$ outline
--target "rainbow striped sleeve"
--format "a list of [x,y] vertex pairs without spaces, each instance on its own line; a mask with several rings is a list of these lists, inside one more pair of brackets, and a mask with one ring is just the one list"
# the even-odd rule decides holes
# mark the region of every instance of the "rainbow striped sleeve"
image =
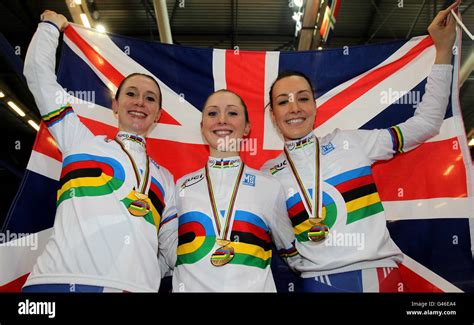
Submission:
[[281,249],[277,252],[279,256],[283,258],[292,257],[298,255],[298,251],[296,249],[294,245],[291,248],[287,249]]
[[404,139],[403,134],[401,130],[398,126],[395,126],[388,128],[392,141],[393,147],[393,149],[395,153],[402,153],[404,152],[403,147],[404,149]]
[[59,109],[49,113],[49,114],[42,116],[43,121],[44,121],[48,128],[59,122],[67,115],[74,112],[73,108],[68,104],[67,105],[62,107]]

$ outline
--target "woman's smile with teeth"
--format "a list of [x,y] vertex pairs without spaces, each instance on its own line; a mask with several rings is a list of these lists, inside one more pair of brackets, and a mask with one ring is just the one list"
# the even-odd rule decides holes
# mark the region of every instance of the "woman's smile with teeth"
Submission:
[[142,118],[146,118],[147,116],[148,115],[142,112],[136,111],[129,111],[128,113],[133,116],[136,117]]
[[230,130],[215,130],[214,133],[219,136],[226,136],[231,134],[233,132]]
[[293,118],[295,119],[290,119],[286,121],[289,124],[296,124],[304,122],[305,119],[303,118]]

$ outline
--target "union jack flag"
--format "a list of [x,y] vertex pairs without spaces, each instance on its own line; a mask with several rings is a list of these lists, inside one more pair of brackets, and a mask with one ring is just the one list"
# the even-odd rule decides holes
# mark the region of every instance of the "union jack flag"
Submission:
[[[316,88],[318,109],[315,125],[317,135],[324,135],[335,129],[363,129],[386,128],[404,121],[415,113],[416,103],[420,100],[435,57],[435,50],[430,37],[425,36],[382,44],[303,52],[276,52],[203,49],[163,44],[96,32],[72,23],[65,31],[58,74],[58,83],[79,100],[71,104],[83,122],[93,133],[115,137],[117,124],[110,108],[112,96],[123,78],[134,71],[156,76],[162,89],[164,110],[159,125],[150,133],[147,144],[150,157],[171,171],[176,179],[203,166],[209,154],[200,132],[201,109],[207,96],[215,90],[227,88],[237,92],[247,104],[252,128],[250,136],[257,144],[257,154],[242,152],[243,161],[257,169],[267,160],[275,157],[281,152],[283,143],[272,123],[265,105],[269,102],[268,89],[280,70],[299,70],[308,74]],[[468,289],[472,269],[470,221],[473,216],[473,195],[472,166],[459,107],[457,82],[453,82],[451,99],[439,134],[411,152],[401,154],[389,161],[377,163],[372,170],[386,213],[392,238],[407,256],[401,268],[409,291],[459,291]],[[51,233],[55,214],[55,200],[61,168],[61,154],[46,127],[42,123],[22,183],[1,232],[22,233],[38,236],[37,251],[25,245],[14,245],[15,239],[0,245],[0,291],[19,291]],[[454,80],[458,81],[459,56],[454,56]]]

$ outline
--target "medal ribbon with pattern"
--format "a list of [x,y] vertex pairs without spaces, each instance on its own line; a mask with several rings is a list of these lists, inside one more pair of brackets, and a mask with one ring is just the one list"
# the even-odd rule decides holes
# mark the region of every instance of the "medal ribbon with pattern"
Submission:
[[219,237],[215,242],[220,246],[211,256],[211,264],[215,266],[222,266],[230,262],[234,256],[234,249],[229,245],[231,240],[227,239],[230,227],[230,221],[233,211],[237,194],[242,177],[244,168],[244,163],[242,162],[233,190],[225,218],[223,228],[221,225],[217,207],[212,186],[212,183],[209,172],[208,165],[205,166],[205,172],[209,196],[211,204],[214,219]]
[[317,137],[315,137],[315,176],[312,200],[303,183],[294,163],[291,158],[286,146],[283,148],[291,170],[295,178],[301,193],[305,202],[305,208],[309,216],[309,221],[312,226],[308,233],[308,239],[315,242],[324,240],[329,230],[328,226],[324,224],[324,217],[321,216],[322,196],[321,190],[320,169],[320,157],[319,142]]
[[149,157],[146,154],[146,164],[144,174],[141,178],[139,169],[134,160],[132,156],[125,147],[123,143],[119,139],[115,139],[115,140],[126,154],[131,162],[135,175],[137,184],[137,188],[134,188],[133,193],[137,200],[132,201],[128,207],[128,211],[134,216],[138,217],[142,217],[146,215],[150,210],[150,205],[148,202],[148,195],[145,193],[150,179]]

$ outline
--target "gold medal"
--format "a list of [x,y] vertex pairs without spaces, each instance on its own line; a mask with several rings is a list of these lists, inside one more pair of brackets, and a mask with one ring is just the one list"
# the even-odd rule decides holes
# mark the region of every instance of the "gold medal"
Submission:
[[135,195],[138,199],[143,200],[144,200],[148,198],[148,195],[143,193],[135,192]]
[[308,220],[311,226],[307,234],[309,241],[318,242],[324,240],[328,234],[329,228],[324,222],[325,216],[320,217],[320,206],[322,197],[320,179],[320,157],[319,142],[317,138],[315,138],[316,143],[315,152],[315,177],[312,197],[307,191],[293,162],[288,151],[285,146],[284,150],[288,163],[305,202],[305,209],[309,216]]
[[321,224],[323,220],[323,218],[310,218],[308,219],[310,223],[310,224],[314,226],[315,225]]
[[310,241],[317,242],[324,240],[328,234],[329,230],[328,226],[322,223],[320,223],[311,227],[311,228],[308,232],[308,238]]
[[234,207],[234,205],[239,187],[240,182],[242,178],[244,167],[244,163],[242,163],[234,185],[234,189],[232,193],[224,223],[222,227],[219,219],[219,215],[213,192],[212,185],[208,169],[208,165],[206,163],[205,171],[208,188],[208,192],[218,236],[216,240],[216,244],[221,247],[216,250],[211,256],[210,261],[213,266],[222,266],[230,262],[234,256],[234,248],[230,245],[231,241],[224,238],[228,238],[228,233],[231,227],[230,222]]
[[216,241],[217,245],[221,246],[222,247],[226,246],[230,244],[230,241],[229,240],[221,239],[217,239]]
[[[135,175],[137,187],[134,187],[132,192],[133,196],[131,198],[133,201],[128,205],[127,209],[132,216],[139,217],[143,217],[147,215],[151,210],[150,205],[150,201],[147,194],[145,194],[150,178],[150,172],[149,163],[150,165],[148,154],[146,157],[146,163],[145,170],[142,177],[140,175],[140,171],[135,162],[133,158],[120,140],[117,137],[115,141],[116,141],[120,147],[122,149],[129,159],[133,168]],[[132,199],[137,198],[134,200]]]
[[212,265],[218,267],[218,266],[222,266],[228,263],[233,259],[234,255],[234,248],[228,245],[227,246],[221,247],[216,250],[211,256],[210,260]]
[[149,213],[150,209],[150,206],[145,200],[139,199],[138,200],[132,201],[128,207],[129,208],[127,208],[130,213],[131,214],[136,217],[142,217]]

